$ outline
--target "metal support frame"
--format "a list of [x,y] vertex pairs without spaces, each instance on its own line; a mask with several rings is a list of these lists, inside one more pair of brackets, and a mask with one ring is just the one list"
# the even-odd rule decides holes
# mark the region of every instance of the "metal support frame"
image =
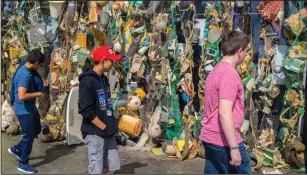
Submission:
[[[303,141],[304,145],[307,145],[307,107],[306,103],[307,99],[307,93],[306,95],[307,89],[307,74],[305,78],[306,79],[305,84],[305,109],[304,117],[303,132]],[[305,158],[305,167],[306,167],[307,163],[307,149],[305,148],[304,156]],[[307,169],[306,168],[304,169],[306,169],[305,172],[306,173],[307,173]]]

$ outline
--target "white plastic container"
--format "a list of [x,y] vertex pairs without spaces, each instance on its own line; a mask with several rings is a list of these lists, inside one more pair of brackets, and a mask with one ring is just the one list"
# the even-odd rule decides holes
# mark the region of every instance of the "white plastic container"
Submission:
[[59,15],[63,5],[64,5],[65,1],[49,1],[50,12],[50,16],[53,18],[57,19]]

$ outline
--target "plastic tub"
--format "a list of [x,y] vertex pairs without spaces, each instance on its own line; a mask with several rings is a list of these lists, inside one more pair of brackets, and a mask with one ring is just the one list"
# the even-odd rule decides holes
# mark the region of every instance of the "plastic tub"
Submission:
[[53,18],[57,19],[61,11],[63,4],[64,6],[65,1],[49,1],[50,12],[50,16]]

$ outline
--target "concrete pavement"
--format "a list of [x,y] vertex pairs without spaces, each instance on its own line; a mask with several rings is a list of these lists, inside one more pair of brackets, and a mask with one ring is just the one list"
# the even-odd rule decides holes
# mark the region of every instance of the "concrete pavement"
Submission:
[[[30,157],[30,164],[37,168],[39,174],[87,174],[88,159],[87,158],[87,149],[85,145],[72,146],[68,146],[62,142],[50,143],[42,143],[36,138]],[[203,174],[204,166],[204,160],[199,158],[181,161],[177,160],[164,160],[154,155],[150,152],[137,151],[129,149],[126,147],[119,146],[121,163],[121,170],[113,174]],[[18,160],[7,151],[10,146],[14,145],[20,141],[22,135],[14,136],[10,137],[3,133],[1,141],[2,147],[1,157],[2,159],[1,174],[21,174],[17,169]],[[282,170],[282,173],[286,174],[290,173],[290,170]],[[252,174],[262,174],[260,170]],[[292,171],[291,171],[291,174],[302,174]],[[269,167],[267,170],[273,171]]]
[[[30,158],[30,164],[37,168],[39,174],[87,174],[87,167],[88,163],[86,146],[82,145],[76,146],[66,146],[63,142],[57,143],[51,143],[45,144],[36,139],[32,151]],[[128,150],[124,147],[119,147],[121,162],[121,170],[114,173],[119,174],[167,174],[171,173],[174,174],[202,174],[204,166],[204,160],[198,158],[190,160],[181,161],[175,160],[162,160],[149,152],[136,151]],[[21,139],[21,135],[10,137],[3,133],[2,134],[2,168],[1,170],[2,174],[21,174],[17,169],[17,164],[18,162],[16,158],[8,153],[8,148],[17,143]]]

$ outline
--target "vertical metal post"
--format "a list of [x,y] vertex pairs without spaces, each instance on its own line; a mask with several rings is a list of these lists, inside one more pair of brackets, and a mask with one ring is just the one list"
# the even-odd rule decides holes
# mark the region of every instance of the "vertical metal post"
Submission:
[[[307,104],[306,106],[307,98],[307,76],[306,74],[305,81],[305,92],[304,97],[305,95],[305,110],[304,117],[303,132],[303,142],[306,147],[307,143]],[[305,168],[307,164],[307,150],[306,148],[304,153],[305,161]],[[307,169],[306,168],[305,173],[307,173]]]

